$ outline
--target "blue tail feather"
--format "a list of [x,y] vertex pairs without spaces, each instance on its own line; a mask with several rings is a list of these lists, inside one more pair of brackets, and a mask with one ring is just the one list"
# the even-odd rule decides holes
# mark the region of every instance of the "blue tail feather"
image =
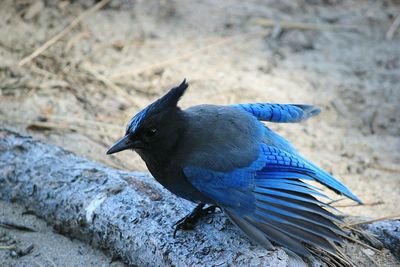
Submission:
[[232,107],[238,108],[243,110],[251,114],[261,121],[267,121],[281,123],[288,123],[299,122],[305,120],[309,118],[317,115],[320,113],[320,109],[316,107],[311,105],[293,104],[282,104],[260,103],[255,103],[251,104],[240,104],[232,105]]

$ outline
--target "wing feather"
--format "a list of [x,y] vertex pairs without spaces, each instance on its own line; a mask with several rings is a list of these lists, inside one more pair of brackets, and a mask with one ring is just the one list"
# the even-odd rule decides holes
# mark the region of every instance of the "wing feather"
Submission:
[[320,113],[320,109],[316,107],[311,105],[291,104],[282,104],[260,103],[253,103],[251,104],[238,104],[231,106],[245,111],[251,114],[261,121],[267,121],[281,123],[288,123],[299,122],[305,120],[309,118],[317,115]]
[[347,188],[335,179],[309,163],[296,154],[291,154],[275,147],[269,146],[263,143],[260,148],[259,158],[248,167],[236,169],[229,172],[219,172],[191,166],[184,167],[184,172],[190,182],[200,191],[220,205],[232,222],[240,228],[251,238],[267,248],[271,247],[271,241],[283,246],[300,255],[309,256],[309,246],[314,246],[335,254],[335,243],[341,243],[341,236],[345,234],[338,225],[342,221],[331,212],[329,205],[321,201],[316,197],[327,198],[320,189],[307,183],[308,180],[315,180],[339,192],[356,199]]

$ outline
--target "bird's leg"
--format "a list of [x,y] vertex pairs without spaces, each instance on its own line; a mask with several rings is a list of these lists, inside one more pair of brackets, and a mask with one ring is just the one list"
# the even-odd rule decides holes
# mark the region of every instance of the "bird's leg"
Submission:
[[201,203],[196,206],[192,212],[178,221],[174,224],[175,228],[173,235],[174,239],[178,230],[190,230],[194,229],[195,226],[198,221],[203,217],[214,212],[215,212],[216,208],[220,208],[216,205],[213,205],[206,208],[204,208],[205,204]]

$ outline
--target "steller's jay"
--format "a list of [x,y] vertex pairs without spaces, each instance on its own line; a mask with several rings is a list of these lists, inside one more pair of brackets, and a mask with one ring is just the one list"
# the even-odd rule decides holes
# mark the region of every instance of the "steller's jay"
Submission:
[[[318,199],[325,196],[320,189],[306,182],[316,181],[338,193],[361,203],[360,199],[341,183],[329,174],[305,159],[282,137],[273,132],[260,121],[266,121],[280,123],[299,122],[319,114],[320,109],[309,105],[258,103],[225,106],[211,105],[199,105],[183,110],[178,107],[177,103],[188,87],[185,79],[179,86],[173,88],[165,95],[135,115],[128,124],[125,136],[111,147],[106,154],[110,154],[129,149],[135,150],[145,162],[149,170],[156,180],[175,195],[199,204],[192,213],[179,221],[175,230],[192,228],[199,218],[213,210],[218,206],[229,218],[236,225],[251,238],[268,249],[272,248],[270,240],[302,256],[310,256],[312,246],[329,252],[336,253],[335,243],[341,243],[341,237],[345,234],[337,224],[342,221],[328,210],[332,207]],[[206,203],[211,206],[205,208]]]

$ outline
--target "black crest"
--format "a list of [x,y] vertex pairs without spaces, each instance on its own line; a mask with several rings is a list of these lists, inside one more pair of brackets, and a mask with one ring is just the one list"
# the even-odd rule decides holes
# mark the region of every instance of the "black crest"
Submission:
[[184,79],[181,84],[173,88],[165,95],[154,103],[157,108],[160,107],[160,108],[175,107],[182,96],[188,87],[189,86],[185,79]]
[[178,102],[188,87],[189,86],[185,78],[181,84],[173,88],[166,94],[162,97],[154,102],[134,116],[128,124],[127,127],[126,132],[134,132],[141,123],[148,115],[164,111],[169,108],[176,107]]

